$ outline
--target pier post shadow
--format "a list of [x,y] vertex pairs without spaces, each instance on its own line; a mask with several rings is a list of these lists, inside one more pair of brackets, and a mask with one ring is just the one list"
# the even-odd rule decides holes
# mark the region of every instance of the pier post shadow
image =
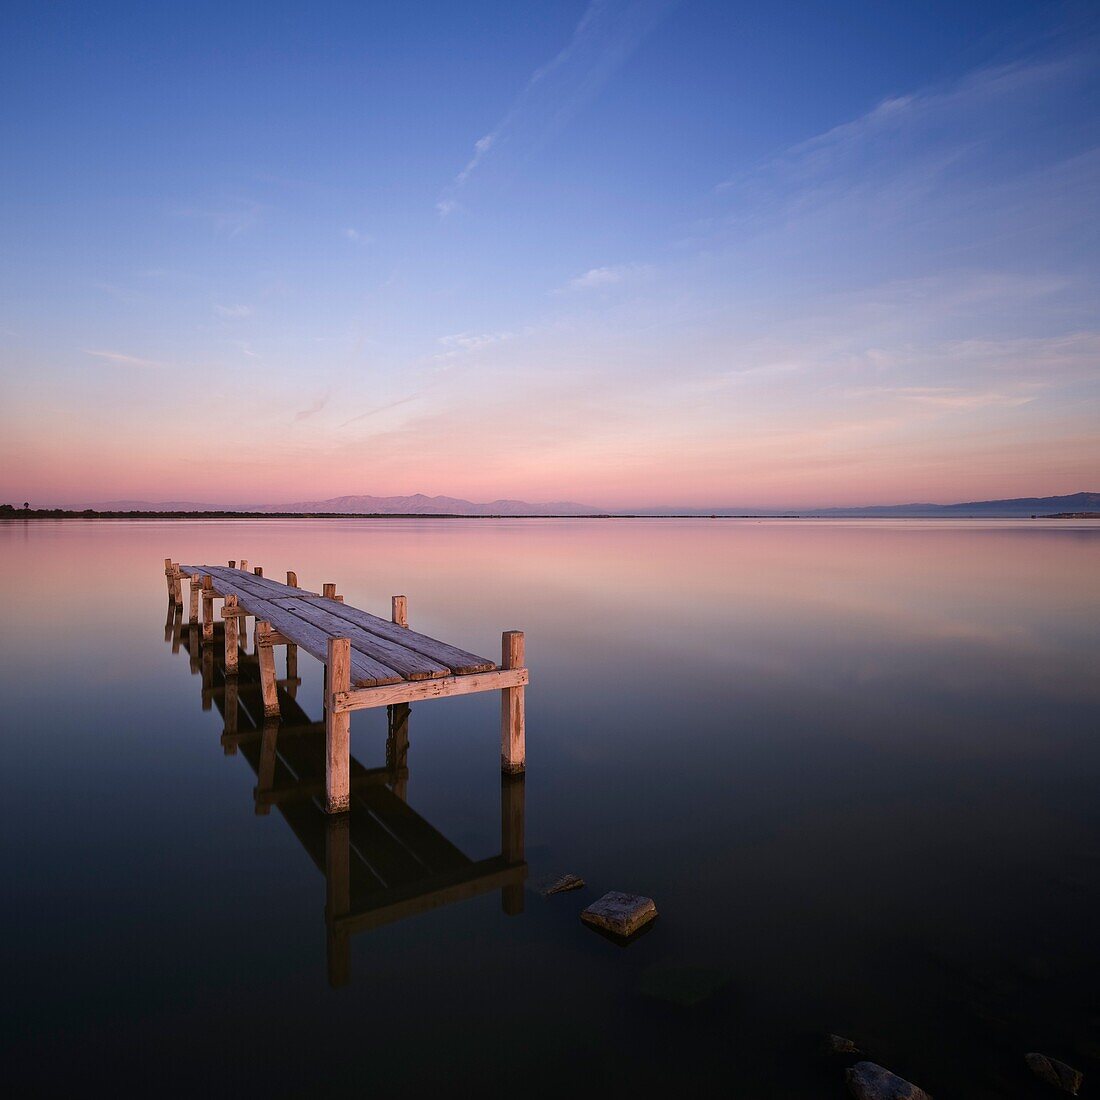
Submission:
[[332,987],[344,986],[351,978],[351,939],[356,934],[499,889],[504,913],[517,916],[524,909],[525,784],[523,774],[502,774],[500,797],[500,850],[497,855],[473,861],[408,804],[411,704],[401,703],[387,707],[384,766],[369,767],[350,757],[348,810],[334,814],[326,811],[326,736],[324,720],[313,721],[296,700],[299,681],[297,647],[287,646],[286,679],[276,681],[280,716],[266,715],[260,649],[250,654],[244,648],[243,615],[226,621],[233,633],[222,646],[202,637],[201,622],[183,629],[186,610],[171,599],[164,637],[176,651],[185,648],[192,671],[200,673],[202,709],[216,709],[222,716],[221,743],[226,754],[242,757],[254,771],[253,806],[256,815],[269,815],[274,807],[325,880],[324,909],[327,979]]

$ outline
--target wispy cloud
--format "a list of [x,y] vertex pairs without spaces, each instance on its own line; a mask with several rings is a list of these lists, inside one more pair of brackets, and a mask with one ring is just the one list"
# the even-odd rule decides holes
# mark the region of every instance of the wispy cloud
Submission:
[[647,264],[627,264],[593,268],[571,279],[565,289],[582,291],[602,289],[627,282],[642,280],[652,277],[655,272],[654,266]]
[[420,393],[415,393],[390,403],[374,407],[345,421],[338,426],[342,428],[365,419],[411,402],[419,398]]
[[294,417],[295,422],[300,422],[308,419],[312,417],[323,410],[327,403],[330,395],[327,393],[318,398],[309,406],[297,412]]
[[85,354],[115,365],[123,367],[163,369],[167,367],[165,363],[145,358],[114,351],[102,350],[82,349]]
[[552,58],[536,69],[495,126],[475,141],[471,155],[435,205],[440,217],[446,217],[457,209],[455,195],[483,165],[491,151],[522,137],[531,143],[540,143],[565,126],[582,107],[592,100],[673,5],[676,0],[591,0],[567,43]]
[[253,310],[249,306],[241,304],[227,306],[215,304],[213,308],[215,313],[220,317],[227,319],[243,319],[251,316]]
[[477,351],[513,338],[514,333],[509,332],[490,332],[488,333],[463,333],[448,335],[439,338],[439,343],[448,348],[470,351]]

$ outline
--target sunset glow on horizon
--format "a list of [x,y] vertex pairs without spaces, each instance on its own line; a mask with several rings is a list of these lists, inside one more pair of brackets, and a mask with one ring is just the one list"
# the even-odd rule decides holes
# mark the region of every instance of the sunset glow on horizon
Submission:
[[356,494],[579,502],[597,508],[785,508],[976,500],[1100,491],[1100,21],[1090,9],[1015,3],[935,8],[744,6],[659,0],[597,0],[591,3],[484,4],[476,20],[459,4],[392,9],[272,7],[262,19],[204,4],[146,9],[138,20],[65,5],[6,15],[0,136],[8,156],[0,187],[0,501],[46,506],[129,500],[271,505]]

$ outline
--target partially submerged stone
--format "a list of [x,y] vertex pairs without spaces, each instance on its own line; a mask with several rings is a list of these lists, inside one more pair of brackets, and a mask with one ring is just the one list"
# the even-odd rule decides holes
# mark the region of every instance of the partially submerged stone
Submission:
[[584,879],[571,873],[548,875],[532,882],[531,886],[534,891],[545,897],[560,893],[583,888],[586,884]]
[[860,1052],[855,1043],[849,1039],[835,1034],[828,1034],[823,1041],[823,1046],[827,1053],[844,1054],[856,1054]]
[[669,967],[651,967],[642,973],[638,983],[638,991],[645,996],[689,1008],[693,1007],[708,999],[729,984],[731,976],[728,971],[698,966],[687,966]]
[[585,909],[581,914],[581,920],[592,926],[622,938],[632,936],[657,916],[655,904],[651,898],[611,891]]
[[883,1067],[869,1061],[860,1061],[846,1071],[845,1079],[850,1092],[858,1100],[932,1100],[925,1091],[890,1072]]
[[1083,1082],[1083,1074],[1062,1062],[1039,1053],[1034,1052],[1026,1054],[1025,1059],[1029,1067],[1037,1077],[1073,1096],[1077,1096]]

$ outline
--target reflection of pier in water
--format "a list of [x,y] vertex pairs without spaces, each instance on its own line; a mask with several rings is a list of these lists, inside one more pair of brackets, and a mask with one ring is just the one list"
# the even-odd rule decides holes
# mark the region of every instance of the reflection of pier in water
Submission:
[[512,916],[523,910],[524,855],[524,776],[501,775],[501,853],[488,859],[472,861],[407,804],[409,703],[388,706],[386,765],[369,769],[352,757],[350,764],[351,805],[348,813],[333,816],[324,811],[326,754],[325,721],[312,721],[297,703],[297,649],[287,645],[286,677],[278,681],[281,718],[265,718],[259,665],[256,653],[247,653],[247,631],[242,629],[237,674],[226,676],[221,645],[203,644],[200,626],[183,622],[183,610],[169,601],[165,637],[175,651],[187,651],[192,673],[201,674],[203,710],[216,707],[225,720],[221,741],[227,755],[241,753],[257,775],[254,797],[256,814],[267,814],[274,805],[326,879],[326,921],[329,979],[333,985],[345,984],[350,974],[350,935],[454,902],[500,889],[504,911]]

